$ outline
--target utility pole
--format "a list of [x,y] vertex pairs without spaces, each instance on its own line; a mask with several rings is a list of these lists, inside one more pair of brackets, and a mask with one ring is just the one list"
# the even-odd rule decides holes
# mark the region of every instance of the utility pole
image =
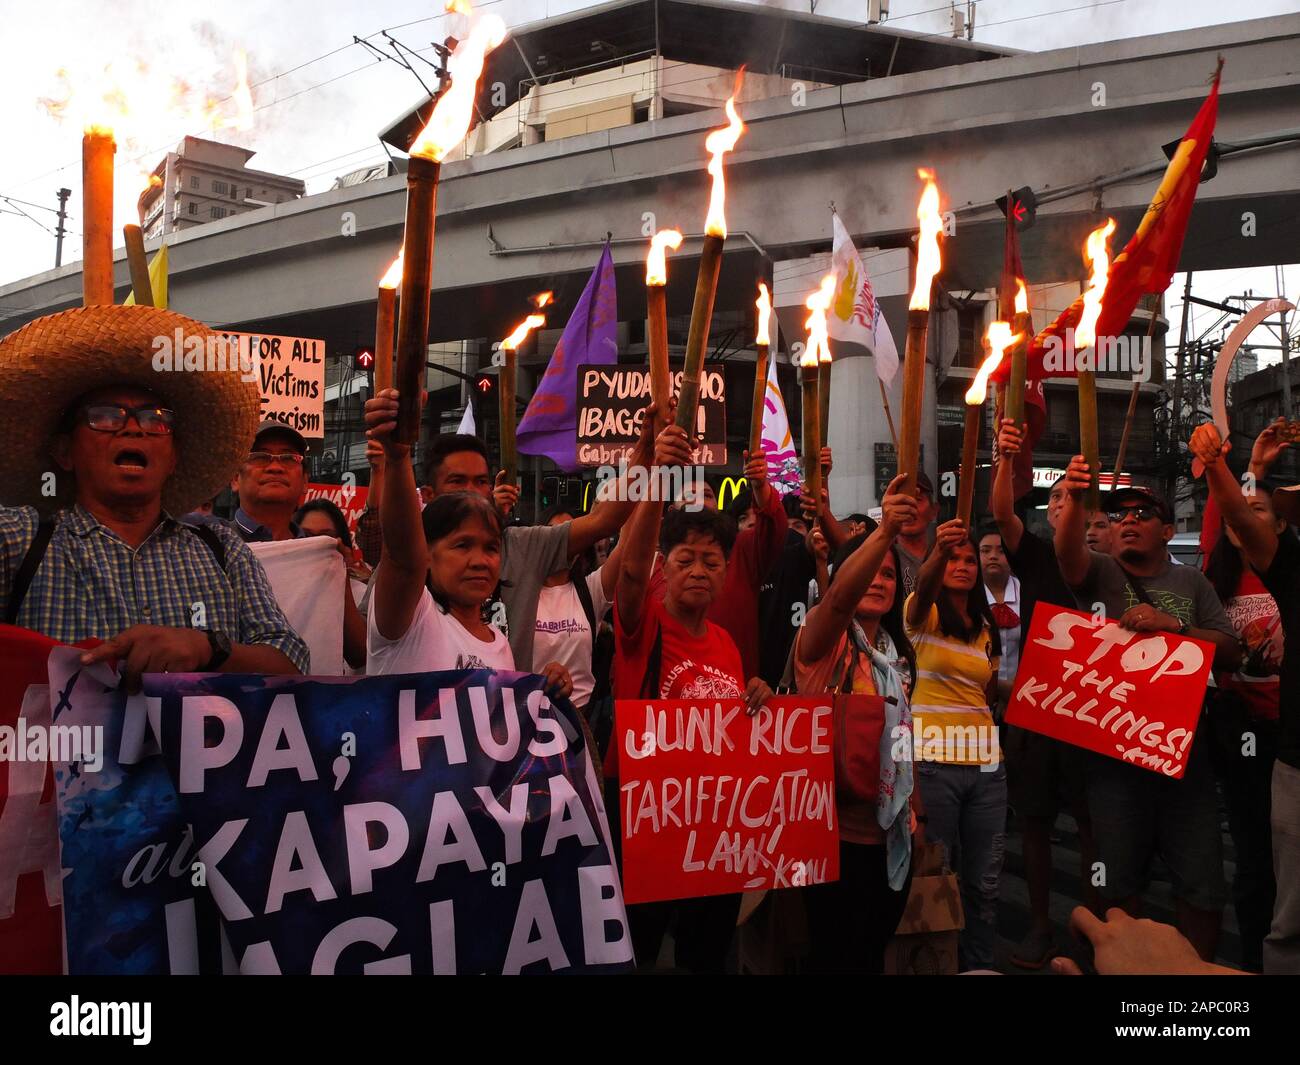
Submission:
[[1180,440],[1182,403],[1187,337],[1192,279],[1193,273],[1189,271],[1186,275],[1178,351],[1177,350],[1173,400],[1173,408],[1171,414],[1171,451],[1173,459],[1166,487],[1166,497],[1172,500],[1176,491],[1178,478],[1178,461]]
[[71,190],[67,188],[60,188],[57,192],[59,205],[58,214],[58,222],[56,232],[56,243],[55,268],[61,266],[62,251],[65,232],[66,208],[67,201],[71,194]]

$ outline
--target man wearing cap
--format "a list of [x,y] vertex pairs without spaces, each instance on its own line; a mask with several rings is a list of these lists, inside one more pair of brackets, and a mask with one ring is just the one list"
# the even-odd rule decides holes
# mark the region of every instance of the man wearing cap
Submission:
[[930,549],[933,539],[933,524],[937,516],[937,510],[932,483],[923,471],[916,474],[917,488],[916,518],[903,527],[895,544],[902,564],[901,578],[905,596],[914,590],[917,575]]
[[180,336],[201,346],[221,342],[205,325],[153,307],[96,306],[42,317],[0,341],[0,445],[8,459],[0,486],[0,588],[8,621],[62,641],[104,640],[82,660],[121,659],[130,685],[144,672],[224,671],[269,674],[307,672],[308,651],[274,601],[264,572],[245,544],[229,528],[184,526],[174,518],[216,494],[239,463],[260,408],[257,387],[235,373],[155,370],[156,339]]
[[[1204,729],[1197,732],[1182,779],[1175,780],[1107,756],[1091,754],[1087,756],[1087,794],[1098,850],[1106,875],[1102,897],[1137,917],[1153,857],[1157,852],[1171,871],[1179,928],[1208,962],[1214,955],[1226,893],[1216,788]],[[1086,545],[1083,494],[1090,484],[1087,462],[1080,454],[1071,459],[1065,478],[1066,497],[1056,524],[1055,547],[1062,574],[1082,609],[1092,611],[1100,603],[1107,618],[1137,633],[1169,632],[1192,637],[1215,645],[1215,669],[1234,670],[1241,654],[1235,630],[1211,584],[1197,568],[1170,564],[1167,545],[1174,533],[1171,510],[1164,498],[1150,488],[1130,487],[1111,492],[1105,506],[1112,528],[1112,555],[1090,551]]]
[[[232,525],[244,542],[256,544],[296,539],[306,535],[292,519],[305,494],[307,479],[305,461],[309,449],[306,439],[296,430],[281,422],[268,419],[261,423],[240,469],[229,485],[240,497]],[[342,612],[343,656],[349,666],[358,670],[366,664],[365,619],[353,598],[348,582],[344,580]],[[306,614],[294,614],[294,625],[309,638],[314,631],[335,641],[338,633],[331,613],[326,618],[323,629]],[[322,643],[315,643],[319,668]]]
[[304,535],[291,518],[301,501],[306,487],[305,459],[309,448],[305,438],[286,424],[273,420],[265,420],[258,427],[251,446],[237,474],[231,479],[230,488],[238,494],[239,504],[232,523],[244,542],[266,542],[298,538]]
[[[1098,901],[1094,880],[1095,842],[1086,800],[1083,753],[1076,747],[1037,732],[1007,724],[1006,749],[1008,796],[1022,828],[1025,873],[1031,925],[1009,959],[1021,969],[1044,969],[1057,949],[1049,910],[1052,870],[1051,833],[1061,809],[1070,810],[1078,825],[1081,897],[1087,907],[1096,908]],[[1013,463],[1023,441],[1023,430],[1009,418],[1002,419],[998,437],[998,461],[989,501],[1010,569],[1019,581],[1020,630],[1016,647],[1026,647],[1034,607],[1040,602],[1073,609],[1077,603],[1062,576],[1051,537],[1045,538],[1028,529],[1015,510]],[[1046,513],[1049,528],[1055,531],[1067,494],[1063,476],[1051,485]]]

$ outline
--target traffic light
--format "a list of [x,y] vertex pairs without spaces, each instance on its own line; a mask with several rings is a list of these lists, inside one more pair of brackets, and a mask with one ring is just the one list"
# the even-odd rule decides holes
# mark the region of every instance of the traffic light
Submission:
[[360,347],[355,354],[355,361],[356,365],[360,370],[367,371],[373,369],[375,360],[373,349],[369,347]]
[[1034,223],[1036,215],[1037,200],[1032,188],[1025,186],[1010,193],[1010,203],[1007,196],[999,197],[996,202],[999,208],[1005,216],[1009,217],[1015,222],[1018,229],[1023,230],[1031,227]]
[[481,400],[485,397],[489,397],[493,395],[496,381],[495,375],[483,373],[479,373],[474,376],[473,385],[474,389]]

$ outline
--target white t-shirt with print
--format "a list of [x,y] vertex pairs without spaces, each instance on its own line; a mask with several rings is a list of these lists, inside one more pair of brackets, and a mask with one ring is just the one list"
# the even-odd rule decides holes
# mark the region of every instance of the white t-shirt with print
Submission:
[[410,626],[404,635],[396,641],[387,640],[378,631],[375,620],[375,599],[371,598],[367,619],[367,674],[371,676],[480,668],[508,671],[515,669],[512,651],[506,637],[494,628],[491,641],[483,641],[469,632],[453,615],[442,611],[426,587],[422,593]]
[[[574,685],[570,699],[575,707],[586,707],[596,686],[592,668],[592,632],[581,601],[571,580],[558,587],[543,586],[539,597],[533,646],[533,659],[539,669],[552,662],[560,662],[569,672]],[[610,604],[604,592],[600,569],[587,576],[586,581],[597,623],[604,615]]]

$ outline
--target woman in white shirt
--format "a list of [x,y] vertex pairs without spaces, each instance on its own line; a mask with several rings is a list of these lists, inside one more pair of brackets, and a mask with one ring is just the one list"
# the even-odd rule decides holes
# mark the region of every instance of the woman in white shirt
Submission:
[[[465,669],[515,670],[509,640],[483,618],[483,607],[498,585],[501,561],[503,517],[493,504],[477,493],[459,492],[438,496],[421,511],[408,446],[391,440],[396,420],[373,424],[368,435],[383,444],[388,462],[380,515],[384,551],[375,573],[367,621],[367,672],[371,676]],[[537,671],[548,680],[548,692],[567,697],[573,687],[566,669],[556,661]],[[397,392],[388,389],[383,396],[395,401]]]

